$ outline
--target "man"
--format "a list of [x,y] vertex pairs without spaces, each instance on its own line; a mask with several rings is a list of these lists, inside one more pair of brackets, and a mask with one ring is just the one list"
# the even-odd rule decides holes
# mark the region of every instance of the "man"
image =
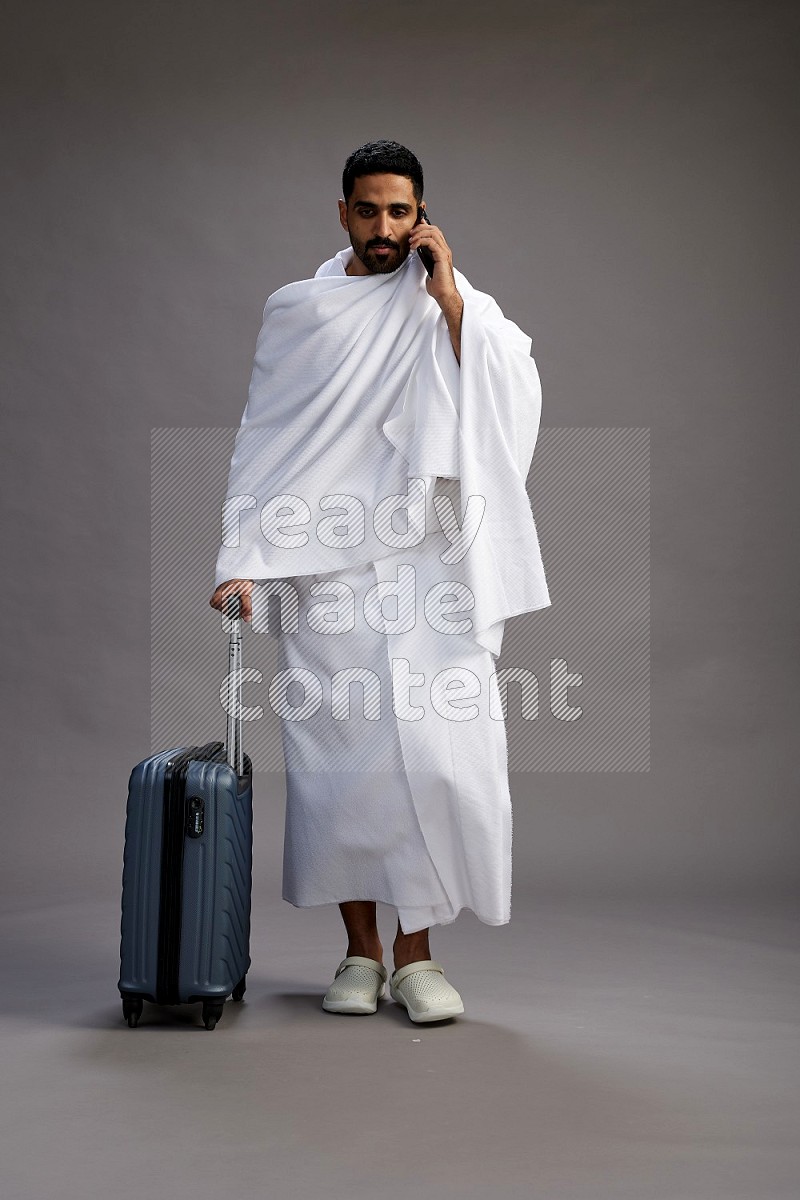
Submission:
[[[507,617],[550,604],[525,482],[540,425],[541,393],[529,338],[457,270],[441,227],[423,222],[423,169],[414,154],[393,141],[360,146],[345,163],[338,218],[351,243],[308,279],[281,288],[267,300],[248,399],[232,458],[212,607],[222,610],[228,594],[241,594],[244,620],[254,620],[257,580],[295,599],[292,626],[281,630],[276,688],[286,766],[287,793],[283,897],[297,906],[338,902],[348,936],[347,952],[322,1003],[327,1012],[374,1013],[388,977],[376,921],[377,900],[398,908],[390,993],[416,1023],[440,1020],[464,1012],[463,1000],[430,953],[429,927],[452,922],[464,906],[490,925],[510,920],[511,816],[504,724],[494,663]],[[298,709],[281,689],[289,678],[302,685],[303,703]],[[349,713],[350,683],[362,684],[362,713]],[[432,276],[425,271],[418,249],[432,256]]]

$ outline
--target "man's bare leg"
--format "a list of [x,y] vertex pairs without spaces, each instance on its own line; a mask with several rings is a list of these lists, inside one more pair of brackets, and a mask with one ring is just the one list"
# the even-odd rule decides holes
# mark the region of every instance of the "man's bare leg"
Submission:
[[376,916],[376,901],[348,901],[339,904],[348,936],[347,957],[354,955],[369,958],[382,963],[383,949],[378,932]]
[[429,929],[425,929],[408,934],[403,933],[399,920],[393,946],[394,962],[396,970],[410,963],[431,958],[429,943]]

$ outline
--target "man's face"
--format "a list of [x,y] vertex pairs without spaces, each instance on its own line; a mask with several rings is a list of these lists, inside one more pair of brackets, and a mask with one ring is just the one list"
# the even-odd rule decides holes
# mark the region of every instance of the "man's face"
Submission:
[[412,182],[408,177],[384,173],[358,177],[348,203],[339,200],[340,222],[349,235],[354,254],[350,273],[360,275],[394,272],[409,255],[409,235],[417,219],[417,203],[414,195]]

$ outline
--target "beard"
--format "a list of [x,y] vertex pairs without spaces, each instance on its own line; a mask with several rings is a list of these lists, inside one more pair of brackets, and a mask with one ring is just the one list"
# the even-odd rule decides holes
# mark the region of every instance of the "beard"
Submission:
[[[381,243],[373,241],[369,243],[358,241],[351,236],[350,240],[354,253],[370,273],[390,273],[398,269],[408,256],[409,251],[408,244],[404,250],[395,243],[385,242]],[[390,247],[390,253],[385,256],[378,256],[372,251],[376,245],[385,245]]]

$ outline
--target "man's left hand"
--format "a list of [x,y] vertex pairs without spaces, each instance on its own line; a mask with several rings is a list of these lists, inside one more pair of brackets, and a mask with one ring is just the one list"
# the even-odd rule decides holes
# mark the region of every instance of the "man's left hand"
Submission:
[[426,287],[429,295],[437,301],[444,315],[456,359],[461,364],[461,329],[464,303],[461,295],[457,289],[453,272],[452,253],[439,227],[421,222],[412,229],[409,240],[410,252],[415,252],[421,245],[430,250],[434,260],[433,276],[426,276]]
[[430,296],[436,300],[445,312],[451,307],[455,298],[460,298],[456,285],[453,270],[453,256],[441,230],[438,226],[421,222],[412,229],[409,240],[410,252],[414,252],[422,246],[430,251],[434,260],[434,272],[432,277],[428,276],[426,280],[426,287]]

